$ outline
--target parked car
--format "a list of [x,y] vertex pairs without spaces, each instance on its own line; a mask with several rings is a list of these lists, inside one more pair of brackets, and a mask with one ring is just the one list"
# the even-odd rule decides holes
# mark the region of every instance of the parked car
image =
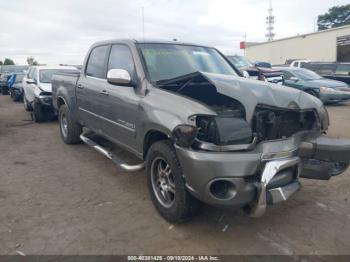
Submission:
[[3,95],[7,95],[8,93],[8,89],[7,82],[9,78],[12,75],[8,72],[3,72],[1,75],[0,79],[0,83],[1,93]]
[[[350,140],[330,138],[324,135],[329,125],[328,113],[320,100],[299,90],[260,81],[254,81],[241,77],[231,63],[217,50],[209,47],[173,42],[153,42],[130,40],[113,40],[95,43],[88,52],[80,74],[54,74],[52,82],[54,107],[59,113],[59,127],[62,139],[67,144],[76,144],[81,140],[107,157],[125,171],[138,171],[146,168],[148,189],[155,207],[162,216],[172,222],[180,222],[196,213],[200,201],[216,206],[234,209],[245,207],[251,216],[258,217],[265,213],[268,204],[274,204],[286,200],[300,189],[299,177],[318,179],[328,179],[345,171],[350,162]],[[137,157],[138,162],[131,164],[96,139],[96,135],[122,147]]]
[[271,68],[272,68],[271,64],[267,62],[261,61],[255,61],[254,64],[255,67]]
[[13,86],[9,86],[10,94],[11,97],[13,101],[22,101],[23,99],[23,85],[22,81],[25,75],[25,73],[15,73],[13,75],[15,79],[13,84],[11,85]]
[[8,78],[13,74],[16,73],[24,73],[28,68],[28,66],[24,65],[2,65],[0,69],[1,69],[0,76],[0,84],[1,92],[3,95],[7,95],[9,93],[9,89],[7,85]]
[[34,122],[42,122],[46,120],[50,119],[55,116],[55,113],[52,106],[52,93],[51,80],[53,75],[58,73],[67,72],[79,72],[75,67],[67,66],[32,66],[29,70],[27,76],[23,78],[22,82],[23,88],[23,97],[24,107],[26,111],[31,111]]
[[247,74],[246,77],[248,77],[252,79],[270,82],[278,84],[282,84],[282,72],[278,70],[274,69],[268,68],[266,63],[261,66],[258,61],[256,65],[252,64],[249,60],[242,56],[236,55],[232,56],[227,56],[228,60],[236,67],[240,70],[241,70],[243,74]]
[[314,96],[319,98],[322,102],[327,103],[336,103],[346,101],[350,99],[350,88],[346,83],[339,81],[324,78],[316,73],[310,70],[301,68],[293,68],[287,67],[285,68],[280,68],[283,72],[284,79],[283,84],[286,86],[292,87],[306,92]]
[[326,78],[327,78],[344,82],[350,85],[350,63],[336,63],[316,62],[311,62],[304,64],[302,67],[313,71]]
[[292,67],[302,68],[305,67],[306,64],[310,63],[310,61],[305,59],[301,60],[295,60],[291,62],[289,66]]

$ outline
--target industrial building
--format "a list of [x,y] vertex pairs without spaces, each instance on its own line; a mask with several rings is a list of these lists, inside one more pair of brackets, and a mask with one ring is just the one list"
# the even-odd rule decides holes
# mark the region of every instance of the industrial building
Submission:
[[253,43],[249,42],[245,43],[245,54],[248,59],[252,61],[266,61],[272,64],[284,64],[287,60],[296,59],[303,59],[315,61],[330,62],[350,62],[350,25],[330,29],[281,39],[260,43]]

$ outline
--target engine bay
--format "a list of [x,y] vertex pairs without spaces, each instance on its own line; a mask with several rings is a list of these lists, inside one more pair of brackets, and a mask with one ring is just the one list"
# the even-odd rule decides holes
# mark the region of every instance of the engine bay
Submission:
[[320,128],[316,110],[303,110],[283,108],[279,108],[263,105],[257,105],[254,111],[253,117],[251,124],[247,123],[245,107],[237,100],[228,96],[219,93],[214,85],[201,74],[199,72],[164,81],[158,82],[158,87],[193,99],[210,107],[218,115],[197,115],[195,121],[198,131],[196,139],[205,143],[210,143],[219,146],[250,144],[255,138],[257,142],[287,138],[298,132]]

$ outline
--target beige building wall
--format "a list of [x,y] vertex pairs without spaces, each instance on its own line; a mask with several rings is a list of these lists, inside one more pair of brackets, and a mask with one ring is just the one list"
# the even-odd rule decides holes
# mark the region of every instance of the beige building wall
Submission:
[[287,59],[305,59],[317,61],[336,61],[337,51],[337,42],[336,44],[337,37],[341,36],[350,35],[350,25],[341,27],[303,35],[299,35],[294,37],[286,38],[249,46],[246,49],[246,56],[249,60],[254,61],[260,60],[269,62],[272,64],[284,64]]

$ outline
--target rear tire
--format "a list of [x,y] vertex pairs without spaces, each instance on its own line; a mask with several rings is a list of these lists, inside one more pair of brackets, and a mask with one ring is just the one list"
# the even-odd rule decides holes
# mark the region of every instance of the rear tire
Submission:
[[66,144],[76,144],[80,143],[80,135],[82,132],[82,126],[74,120],[73,119],[67,105],[60,105],[58,118],[59,120],[59,124],[61,136],[63,140]]
[[34,122],[39,123],[44,122],[46,120],[45,115],[44,109],[40,103],[34,101],[33,106],[32,117],[34,121]]
[[163,140],[154,143],[149,150],[146,159],[147,182],[152,201],[160,215],[170,222],[175,223],[180,223],[185,221],[197,213],[198,213],[200,206],[200,202],[189,193],[186,189],[182,170],[174,148],[172,140]]
[[16,102],[17,102],[21,100],[21,97],[19,93],[13,90],[10,92],[10,95],[13,101]]
[[3,86],[2,85],[1,90],[2,95],[8,95],[9,93],[8,87]]

